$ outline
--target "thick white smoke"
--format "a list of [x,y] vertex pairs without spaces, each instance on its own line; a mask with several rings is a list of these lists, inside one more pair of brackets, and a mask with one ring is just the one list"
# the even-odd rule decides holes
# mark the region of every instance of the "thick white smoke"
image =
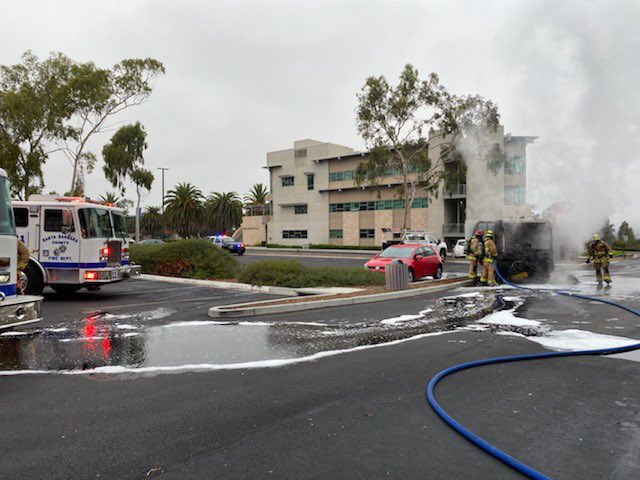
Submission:
[[528,180],[527,191],[528,200],[543,208],[555,202],[565,202],[567,206],[559,218],[558,232],[568,236],[574,245],[580,245],[609,218],[618,226],[622,220],[628,220],[632,227],[640,228],[640,197],[637,190],[640,177],[640,94],[640,34],[628,35],[640,26],[640,1],[624,1],[560,2],[548,0],[528,4],[501,40],[517,79],[518,90],[523,99],[522,108],[526,108],[525,123],[517,126],[526,130],[525,134],[539,135],[540,139],[529,148]]

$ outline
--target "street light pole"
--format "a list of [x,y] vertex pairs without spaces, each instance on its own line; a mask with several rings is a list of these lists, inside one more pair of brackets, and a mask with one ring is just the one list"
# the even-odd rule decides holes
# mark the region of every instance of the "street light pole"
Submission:
[[161,210],[162,214],[164,214],[164,210],[165,192],[165,173],[168,169],[169,168],[162,167],[158,167],[158,169],[162,171],[162,195]]

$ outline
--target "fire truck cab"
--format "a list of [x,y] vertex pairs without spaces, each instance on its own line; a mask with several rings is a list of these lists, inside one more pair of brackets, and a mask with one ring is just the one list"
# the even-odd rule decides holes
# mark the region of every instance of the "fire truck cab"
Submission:
[[129,243],[125,213],[122,209],[100,202],[96,202],[84,197],[69,197],[33,195],[26,201],[13,201],[13,208],[17,235],[27,246],[31,254],[29,263],[25,271],[23,290],[28,294],[40,294],[46,284],[59,293],[72,293],[84,287],[94,291],[102,285],[121,281],[140,272],[140,267],[129,265]]
[[42,317],[42,297],[27,295],[17,295],[17,272],[18,260],[17,255],[18,241],[16,235],[14,219],[11,208],[10,185],[5,171],[0,168],[0,329],[16,327],[40,321]]

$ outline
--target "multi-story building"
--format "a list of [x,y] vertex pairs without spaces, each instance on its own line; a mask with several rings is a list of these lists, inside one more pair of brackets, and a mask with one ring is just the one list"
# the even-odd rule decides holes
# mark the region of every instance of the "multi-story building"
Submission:
[[[374,185],[356,185],[355,173],[359,163],[366,158],[369,152],[358,152],[348,147],[308,139],[294,142],[293,148],[267,153],[267,166],[270,176],[271,216],[263,219],[249,219],[242,225],[246,243],[258,243],[266,238],[267,243],[296,245],[317,244],[379,246],[385,236],[385,230],[402,228],[403,219],[403,200],[398,197],[397,190],[402,181],[399,172],[391,170]],[[489,171],[483,157],[474,158],[473,150],[464,153],[467,167],[466,181],[447,189],[441,187],[438,195],[418,194],[410,211],[407,228],[424,229],[452,244],[456,239],[466,237],[477,220],[516,217],[526,215],[526,145],[537,137],[504,135],[502,127],[488,138],[483,139],[484,144],[480,151],[488,145],[495,144],[505,153],[505,161],[496,172]],[[429,152],[435,160],[439,154],[438,138],[430,140]],[[443,168],[458,168],[454,160],[443,163]]]

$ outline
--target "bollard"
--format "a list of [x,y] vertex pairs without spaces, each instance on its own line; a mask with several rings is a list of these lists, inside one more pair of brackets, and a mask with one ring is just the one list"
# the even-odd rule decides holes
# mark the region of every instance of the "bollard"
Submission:
[[405,290],[409,288],[409,275],[408,266],[400,260],[394,260],[386,265],[385,270],[386,289],[389,291],[394,291]]

